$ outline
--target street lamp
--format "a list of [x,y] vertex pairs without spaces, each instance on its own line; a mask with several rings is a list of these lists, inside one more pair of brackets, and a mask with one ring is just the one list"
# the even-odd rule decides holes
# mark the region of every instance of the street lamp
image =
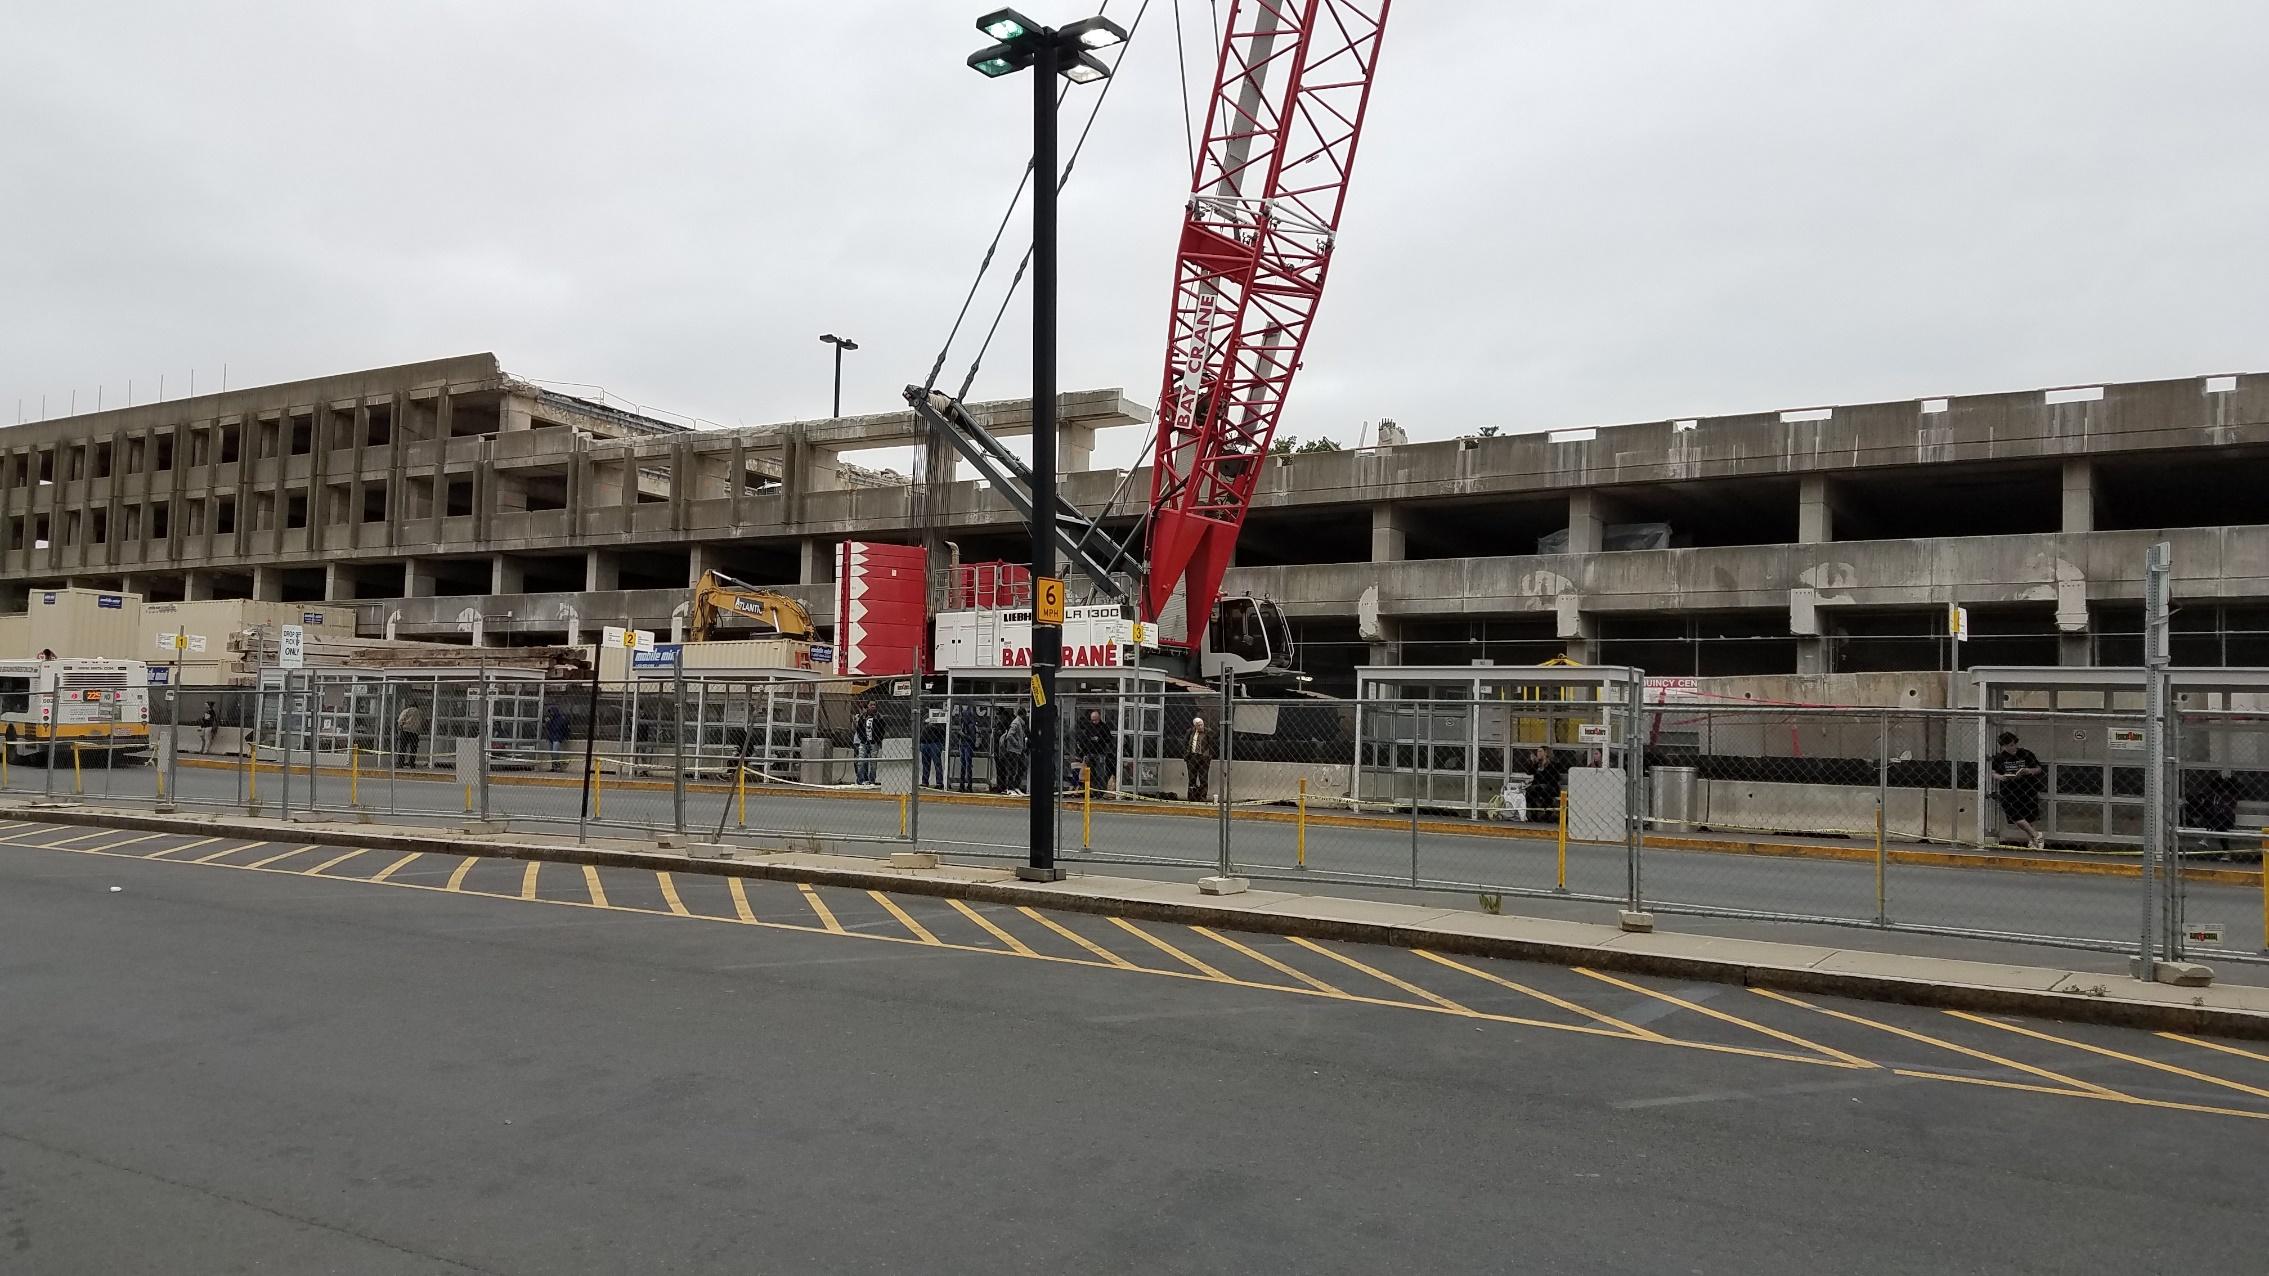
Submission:
[[1125,42],[1126,30],[1102,17],[1085,18],[1057,30],[1044,27],[1013,9],[1000,9],[977,19],[977,28],[996,43],[969,56],[966,64],[991,79],[1030,68],[1033,74],[1033,329],[1031,573],[1035,592],[1032,629],[1032,729],[1030,734],[1029,863],[1016,871],[1024,880],[1061,880],[1065,874],[1056,864],[1055,822],[1061,776],[1056,679],[1062,652],[1061,617],[1042,624],[1038,591],[1058,573],[1053,522],[1057,508],[1056,309],[1058,287],[1056,78],[1086,84],[1107,78],[1111,69],[1091,52]]
[[821,334],[819,340],[835,347],[834,358],[834,386],[832,418],[841,418],[841,395],[842,357],[845,351],[859,349],[858,345],[855,341],[830,334]]

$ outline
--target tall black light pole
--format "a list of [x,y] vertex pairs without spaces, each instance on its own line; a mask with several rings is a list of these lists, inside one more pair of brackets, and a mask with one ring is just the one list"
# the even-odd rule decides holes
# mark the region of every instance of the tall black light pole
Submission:
[[1017,871],[1026,880],[1060,880],[1065,874],[1056,864],[1055,821],[1062,775],[1056,677],[1061,660],[1061,610],[1047,610],[1043,594],[1053,586],[1057,609],[1063,597],[1057,571],[1054,519],[1057,507],[1056,314],[1058,279],[1056,78],[1087,84],[1108,77],[1109,69],[1089,51],[1124,42],[1125,31],[1102,17],[1085,19],[1058,30],[1042,27],[1015,11],[1003,9],[979,18],[978,28],[1000,43],[970,56],[969,65],[989,77],[1000,77],[1029,66],[1033,71],[1033,333],[1031,569],[1034,594],[1031,665],[1033,710],[1029,746],[1029,863]]
[[858,349],[858,343],[847,338],[842,338],[830,333],[821,335],[819,340],[834,347],[834,375],[831,419],[839,419],[841,415],[842,358],[845,351]]

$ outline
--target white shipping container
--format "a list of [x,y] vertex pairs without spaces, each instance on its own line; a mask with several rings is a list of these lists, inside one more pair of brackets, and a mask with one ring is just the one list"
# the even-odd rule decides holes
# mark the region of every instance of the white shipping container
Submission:
[[[826,675],[828,669],[812,669],[810,643],[787,639],[754,639],[684,643],[685,670],[688,677],[713,677],[735,675],[768,676],[781,674]],[[673,655],[679,644],[657,642],[652,652],[631,653],[619,648],[601,648],[599,673],[603,682],[618,682],[628,677],[665,678],[672,677]]]
[[44,648],[65,659],[146,659],[140,643],[143,600],[139,594],[72,588],[29,590],[22,650],[0,653],[18,657],[34,657]]
[[151,602],[143,603],[140,645],[133,658],[157,661],[169,658],[157,647],[157,639],[184,631],[207,638],[207,657],[226,656],[229,635],[264,626],[272,636],[288,623],[305,627],[308,637],[355,637],[356,613],[352,606],[312,603],[289,603],[233,599],[178,602]]

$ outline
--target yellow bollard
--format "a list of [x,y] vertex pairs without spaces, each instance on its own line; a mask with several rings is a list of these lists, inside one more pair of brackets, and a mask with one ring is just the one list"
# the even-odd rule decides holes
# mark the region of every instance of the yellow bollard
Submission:
[[902,839],[908,837],[908,808],[909,796],[902,792],[898,797],[899,819],[899,835]]
[[468,781],[464,787],[464,812],[471,815],[474,811],[473,784]]
[[603,775],[603,769],[595,759],[592,766],[591,784],[592,800],[592,812],[594,819],[603,816],[603,791],[601,782]]
[[1568,814],[1567,793],[1563,790],[1558,796],[1557,831],[1557,851],[1556,890],[1560,893],[1567,893],[1567,850]]
[[1307,785],[1305,776],[1298,779],[1298,789],[1296,827],[1296,861],[1298,867],[1305,868],[1305,859],[1307,800]]
[[248,743],[247,748],[249,759],[248,800],[252,802],[257,802],[257,780],[259,772],[259,767],[256,743]]
[[83,795],[83,778],[81,754],[82,746],[73,743],[72,750],[72,756],[74,773],[73,782],[73,789],[74,795]]
[[7,788],[12,782],[9,776],[9,756],[13,749],[0,744],[0,788]]
[[359,807],[359,746],[350,746],[350,807]]
[[1083,763],[1082,768],[1082,851],[1091,850],[1092,794],[1092,772],[1090,767]]
[[738,812],[738,827],[746,829],[746,781],[747,769],[743,766],[736,766],[736,793]]

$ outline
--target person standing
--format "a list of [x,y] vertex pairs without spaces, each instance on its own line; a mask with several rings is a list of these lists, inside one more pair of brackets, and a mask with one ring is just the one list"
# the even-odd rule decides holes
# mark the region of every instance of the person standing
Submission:
[[974,706],[965,700],[955,707],[953,715],[953,727],[955,766],[954,787],[965,793],[973,791],[973,764],[978,732],[978,715]]
[[557,772],[565,769],[564,750],[570,731],[570,726],[567,713],[562,706],[555,704],[548,707],[543,724],[543,735],[547,745],[551,770]]
[[397,747],[396,762],[397,766],[413,765],[416,759],[425,722],[424,711],[419,704],[413,702],[404,706],[397,716]]
[[1014,794],[1024,791],[1028,748],[1028,727],[1024,711],[1018,710],[1010,715],[1009,720],[998,737],[999,782],[1002,792]]
[[200,734],[200,753],[210,753],[213,739],[217,726],[217,707],[214,701],[208,700],[205,705],[198,721],[198,727]]
[[1086,768],[1086,782],[1094,788],[1108,791],[1113,781],[1115,752],[1111,730],[1100,709],[1091,709],[1079,728],[1077,739],[1080,760]]
[[944,754],[946,735],[946,711],[941,707],[926,708],[920,731],[920,782],[922,786],[944,788]]
[[1997,781],[1996,794],[2005,820],[2023,831],[2031,848],[2042,849],[2045,840],[2033,823],[2040,817],[2040,796],[2045,769],[2036,755],[2020,745],[2018,735],[2004,731],[1998,738],[1999,750],[1991,759],[1991,770]]
[[878,762],[882,740],[882,724],[877,706],[870,700],[863,708],[853,727],[852,742],[855,761],[855,776],[857,783],[864,785],[878,784]]
[[1208,800],[1210,773],[1217,751],[1214,733],[1202,716],[1193,718],[1189,735],[1185,743],[1184,759],[1188,777],[1188,801],[1201,802]]

